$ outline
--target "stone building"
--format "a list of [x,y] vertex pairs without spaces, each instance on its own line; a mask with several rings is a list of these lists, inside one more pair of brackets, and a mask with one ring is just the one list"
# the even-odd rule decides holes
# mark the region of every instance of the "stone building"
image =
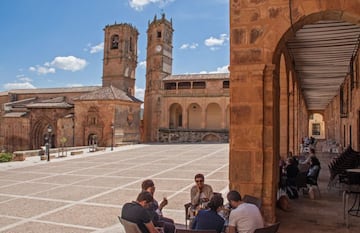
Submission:
[[[107,25],[104,29],[105,34],[102,85],[98,87],[46,88],[23,90],[12,90],[0,93],[1,112],[0,123],[0,145],[3,149],[8,151],[38,149],[48,141],[52,147],[93,145],[104,146],[114,146],[125,142],[140,143],[140,107],[142,102],[134,97],[135,79],[135,71],[137,64],[137,46],[138,32],[136,28],[129,24]],[[49,134],[48,130],[49,126],[52,130]]]
[[[230,7],[230,117],[230,162],[229,173],[230,189],[237,189],[242,193],[261,197],[263,205],[262,210],[266,220],[270,222],[276,221],[275,207],[278,188],[278,164],[280,156],[284,158],[289,150],[298,155],[302,137],[313,135],[313,132],[322,138],[335,140],[345,146],[351,145],[355,150],[360,151],[360,68],[359,47],[360,25],[360,0],[294,0],[290,1],[278,0],[230,0]],[[314,113],[322,116],[321,121],[314,122]]]
[[144,142],[228,142],[229,120],[229,73],[217,74],[190,74],[172,75],[172,40],[173,32],[172,21],[166,20],[164,13],[160,19],[154,18],[149,25],[147,33],[147,55],[146,84],[144,104]]

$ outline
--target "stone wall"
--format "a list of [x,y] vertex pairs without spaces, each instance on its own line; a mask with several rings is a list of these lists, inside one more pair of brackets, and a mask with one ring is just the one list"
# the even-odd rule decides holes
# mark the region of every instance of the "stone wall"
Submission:
[[192,129],[178,129],[160,128],[158,132],[158,140],[159,142],[168,143],[181,143],[188,142],[192,143],[209,142],[214,142],[225,143],[229,142],[229,134],[228,130],[204,130],[198,129],[200,130]]

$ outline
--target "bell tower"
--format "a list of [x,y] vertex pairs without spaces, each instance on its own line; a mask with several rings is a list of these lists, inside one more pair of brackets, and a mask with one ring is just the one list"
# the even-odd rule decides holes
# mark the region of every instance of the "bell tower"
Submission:
[[172,44],[172,39],[173,33],[172,20],[168,21],[165,17],[165,14],[162,14],[161,18],[157,19],[156,15],[151,23],[149,22],[147,33],[147,45],[146,86],[144,104],[144,138],[145,142],[156,142],[158,139],[158,131],[160,123],[162,100],[161,92],[162,86],[162,80],[167,76],[171,75],[172,71],[172,59],[173,61],[172,52],[173,47]]
[[104,45],[103,72],[102,83],[103,87],[109,86],[113,86],[124,91],[130,95],[134,96],[135,80],[135,71],[137,64],[137,42],[139,33],[136,28],[129,24],[115,24],[113,25],[107,25],[104,29],[105,34]]

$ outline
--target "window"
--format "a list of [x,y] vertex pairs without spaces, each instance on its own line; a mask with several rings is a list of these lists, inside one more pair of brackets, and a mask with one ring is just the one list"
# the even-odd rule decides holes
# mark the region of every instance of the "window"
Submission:
[[229,81],[223,81],[223,88],[229,88]]
[[178,89],[190,89],[191,87],[191,83],[189,82],[179,82],[178,85]]
[[176,83],[174,82],[170,83],[165,83],[165,90],[175,90],[176,88]]
[[205,89],[206,87],[206,85],[204,81],[199,81],[201,82],[193,82],[193,89]]
[[314,135],[319,136],[320,134],[320,123],[313,123],[312,126],[312,135]]
[[161,38],[162,36],[162,35],[161,31],[157,31],[157,38]]
[[112,35],[111,42],[111,49],[118,49],[119,40],[119,36],[118,35],[114,35],[113,37]]

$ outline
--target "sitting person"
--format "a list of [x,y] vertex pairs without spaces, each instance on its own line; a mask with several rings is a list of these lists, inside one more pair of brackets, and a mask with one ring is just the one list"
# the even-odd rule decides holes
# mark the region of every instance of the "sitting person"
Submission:
[[317,185],[317,179],[321,168],[319,159],[315,156],[311,156],[310,159],[310,167],[307,173],[306,179],[306,183],[310,185]]
[[296,178],[299,172],[299,169],[293,157],[289,157],[287,160],[287,163],[285,168],[286,178],[286,192],[288,196],[290,199],[294,199],[298,198],[298,194],[296,182]]
[[204,183],[205,178],[203,174],[196,174],[194,179],[195,179],[196,184],[191,188],[190,195],[192,207],[195,209],[204,208],[209,201],[210,199],[213,195],[213,190],[211,186]]
[[142,192],[138,194],[137,200],[130,203],[125,203],[122,209],[121,218],[130,222],[136,223],[141,231],[143,233],[159,233],[157,229],[155,227],[152,221],[150,216],[145,208],[153,201],[153,197],[150,193],[146,191],[142,191]]
[[[160,204],[160,206],[154,198],[153,200],[146,209],[147,209],[149,213],[152,218],[152,221],[156,227],[163,227],[165,233],[174,233],[175,231],[175,225],[173,220],[169,218],[164,217],[162,213],[162,208],[168,204],[168,201],[165,197]],[[153,181],[149,179],[142,181],[142,190],[148,192],[154,197],[155,190],[155,186]]]
[[208,209],[204,209],[200,210],[199,211],[194,220],[192,224],[191,228],[197,230],[215,230],[219,233],[223,231],[225,221],[218,213],[222,207],[223,205],[223,199],[221,195],[213,195],[208,204],[207,205]]
[[264,227],[263,219],[259,209],[256,205],[248,203],[242,201],[240,193],[234,190],[227,193],[227,198],[231,207],[233,208],[230,213],[228,226],[227,233],[253,233],[256,229]]

